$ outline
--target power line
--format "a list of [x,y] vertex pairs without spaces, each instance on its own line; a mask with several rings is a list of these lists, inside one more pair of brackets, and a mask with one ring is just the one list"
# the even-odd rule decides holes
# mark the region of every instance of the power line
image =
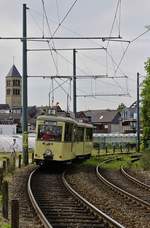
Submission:
[[[118,0],[115,13],[112,25],[109,36],[111,36],[113,29],[116,18],[119,6],[120,0]],[[108,49],[109,42],[108,40],[106,48],[107,47]],[[120,37],[120,34],[119,35]]]
[[149,32],[150,32],[150,29],[147,30],[141,34],[137,36],[137,37],[130,41],[133,43],[134,42],[142,36]]
[[129,42],[125,50],[124,51],[122,56],[116,68],[114,73],[116,74],[119,68],[119,67],[121,64],[126,53],[129,47],[130,43]]
[[77,0],[74,1],[74,2],[69,9],[59,24],[55,30],[53,34],[53,36],[54,36],[60,27],[67,17],[73,8],[77,1]]
[[[45,15],[46,21],[48,28],[49,32],[52,38],[52,34],[50,26],[47,15],[45,7],[44,0],[40,0],[42,1],[43,9],[43,15]],[[51,54],[54,65],[56,70],[56,74],[58,74],[58,67],[57,63],[56,63],[54,58],[53,53],[51,50],[50,44],[49,41],[47,42],[49,49],[49,50]],[[54,40],[52,40],[53,48],[55,48]],[[43,20],[43,24],[44,26],[44,22]],[[44,38],[44,33],[43,36]]]
[[58,0],[56,0],[57,15],[59,24],[60,24],[60,18],[59,9]]

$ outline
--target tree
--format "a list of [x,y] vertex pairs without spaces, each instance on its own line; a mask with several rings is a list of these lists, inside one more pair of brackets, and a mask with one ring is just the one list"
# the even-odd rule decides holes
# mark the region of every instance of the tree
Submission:
[[144,148],[148,148],[150,145],[150,57],[145,64],[146,75],[147,75],[145,80],[143,81],[143,85],[141,95],[141,105],[142,103],[141,112],[142,116],[143,132],[143,140]]
[[119,105],[118,106],[117,110],[120,112],[124,110],[126,107],[124,103],[122,103]]

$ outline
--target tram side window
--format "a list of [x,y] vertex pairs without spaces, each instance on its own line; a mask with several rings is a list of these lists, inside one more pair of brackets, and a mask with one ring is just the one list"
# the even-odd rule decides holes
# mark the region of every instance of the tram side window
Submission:
[[38,130],[38,139],[42,141],[61,141],[62,133],[62,127],[58,126],[44,125],[39,125]]
[[69,142],[73,141],[72,140],[72,135],[73,125],[69,123],[66,123],[65,126],[65,134],[64,141]]
[[81,142],[84,141],[84,128],[78,127],[76,131],[76,140],[77,142]]
[[92,128],[86,128],[86,141],[92,141]]

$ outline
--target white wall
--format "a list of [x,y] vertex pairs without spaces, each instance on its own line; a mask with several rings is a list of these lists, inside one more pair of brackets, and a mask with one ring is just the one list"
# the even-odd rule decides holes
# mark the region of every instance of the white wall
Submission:
[[11,125],[1,124],[0,125],[0,134],[3,135],[11,135],[16,134],[16,124]]

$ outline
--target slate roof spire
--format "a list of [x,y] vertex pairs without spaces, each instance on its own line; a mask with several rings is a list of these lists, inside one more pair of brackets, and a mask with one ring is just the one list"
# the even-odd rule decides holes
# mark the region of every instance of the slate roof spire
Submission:
[[21,76],[15,65],[13,63],[13,65],[9,71],[6,77],[21,77]]

